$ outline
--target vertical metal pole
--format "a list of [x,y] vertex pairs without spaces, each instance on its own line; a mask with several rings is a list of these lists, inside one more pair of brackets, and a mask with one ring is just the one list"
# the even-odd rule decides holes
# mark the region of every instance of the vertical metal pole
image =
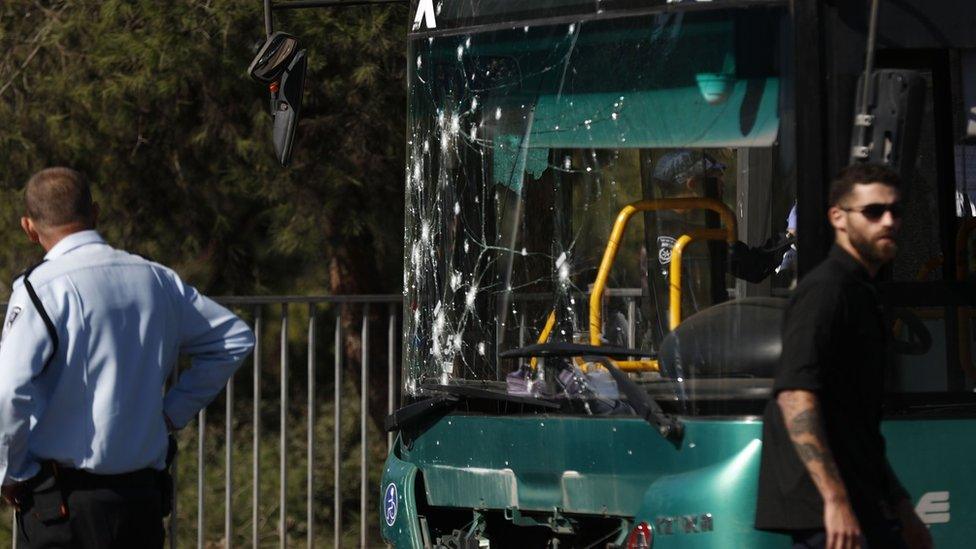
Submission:
[[[870,100],[870,90],[869,85],[875,62],[875,53],[879,4],[879,0],[872,0],[869,18],[869,30],[867,40],[865,58],[864,84],[859,105],[859,114],[868,114],[868,108]],[[861,143],[863,143],[863,137],[867,127],[865,126],[860,126],[859,131],[861,135]]]
[[12,509],[11,512],[11,517],[12,547],[14,549],[18,549],[18,533],[17,522],[16,511]]
[[[178,451],[171,464],[172,488],[171,500],[172,504],[171,513],[169,518],[168,529],[169,545],[170,549],[176,549],[177,545],[178,509],[178,501],[177,497],[179,480],[178,471],[179,454]],[[171,374],[170,387],[174,387],[179,378],[179,363],[173,365]]]
[[314,544],[313,486],[314,452],[315,402],[316,325],[316,311],[314,303],[309,303],[308,348],[307,381],[307,412],[308,416],[307,437],[307,483],[306,487],[307,521],[307,547],[312,548]]
[[519,347],[525,346],[525,343],[527,334],[526,319],[526,315],[524,311],[520,313],[519,328]]
[[271,6],[272,0],[263,0],[263,6],[266,36],[270,36],[273,32],[273,21],[272,8]]
[[198,462],[197,495],[198,516],[197,517],[197,545],[198,549],[203,549],[204,545],[204,526],[205,516],[203,487],[204,483],[205,458],[204,453],[204,442],[206,435],[206,407],[198,412],[198,441],[197,456]]
[[334,484],[334,498],[333,502],[334,524],[334,548],[340,548],[342,519],[341,481],[340,474],[341,466],[341,409],[342,377],[342,359],[344,352],[342,342],[341,315],[342,311],[341,305],[337,305],[337,309],[335,317],[334,368]]
[[[396,381],[396,347],[395,343],[396,337],[396,303],[390,303],[389,308],[388,337],[388,414],[392,414],[396,407],[396,394],[397,390]],[[391,431],[388,435],[388,450],[392,449],[393,441],[393,434]]]
[[261,405],[260,382],[262,355],[262,309],[260,305],[255,307],[255,347],[253,353],[253,445],[252,468],[252,547],[257,548],[259,539],[259,512],[260,490],[260,433],[261,429],[260,412]]
[[822,205],[827,199],[827,187],[834,164],[828,143],[829,128],[826,123],[828,110],[827,81],[833,78],[826,62],[824,22],[827,11],[822,0],[793,0],[790,11],[793,28],[793,49],[795,53],[793,99],[795,118],[794,127],[803,129],[795,132],[795,151],[796,195],[798,206],[797,219],[798,273],[801,280],[816,265],[825,258],[832,238],[823,219]]
[[635,348],[636,342],[636,298],[632,297],[629,297],[627,303],[627,312],[628,330],[627,339],[629,348]]
[[360,437],[361,450],[360,469],[360,547],[364,549],[367,547],[367,518],[368,500],[367,467],[368,448],[367,443],[367,421],[369,398],[368,384],[369,378],[369,303],[363,305],[363,314],[361,344],[361,391]]
[[224,517],[225,545],[227,549],[232,548],[232,534],[233,510],[232,506],[233,468],[233,433],[232,424],[234,388],[234,379],[232,375],[228,381],[225,394],[225,470]]
[[280,365],[280,439],[279,443],[280,463],[279,488],[279,549],[287,549],[287,507],[286,503],[287,487],[287,431],[288,395],[287,389],[288,375],[288,303],[282,303],[281,318]]

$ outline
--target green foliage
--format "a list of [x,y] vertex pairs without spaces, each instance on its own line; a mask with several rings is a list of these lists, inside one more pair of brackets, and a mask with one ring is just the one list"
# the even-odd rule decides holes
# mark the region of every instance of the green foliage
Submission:
[[102,212],[100,228],[112,244],[174,266],[190,281],[209,293],[321,292],[337,285],[328,261],[348,249],[367,249],[371,262],[359,268],[370,273],[357,287],[373,292],[397,292],[401,265],[403,140],[405,103],[403,88],[406,13],[403,7],[303,10],[277,17],[277,27],[299,36],[310,52],[304,114],[292,167],[281,170],[273,156],[267,92],[243,73],[264,35],[260,0],[173,1],[85,0],[71,1],[5,0],[0,7],[0,157],[5,161],[0,183],[0,280],[7,281],[40,255],[18,232],[22,186],[32,172],[49,165],[70,165],[90,174]]
[[[2,0],[0,8],[0,218],[0,302],[9,294],[9,280],[42,255],[19,231],[23,185],[33,172],[51,165],[69,165],[89,174],[101,212],[99,228],[111,244],[174,267],[187,280],[209,294],[399,293],[402,278],[403,176],[405,121],[404,55],[407,15],[405,6],[296,11],[276,17],[276,26],[299,37],[310,53],[303,115],[291,168],[281,169],[273,156],[267,91],[244,74],[264,35],[261,0]],[[235,546],[250,540],[250,395],[242,388],[234,414],[234,470]],[[350,383],[344,407],[342,466],[345,534],[355,544],[358,520],[358,398]],[[320,403],[315,426],[319,445],[315,490],[317,536],[324,545],[332,539],[332,405]],[[276,541],[278,459],[275,399],[263,409],[261,533],[268,546]],[[289,537],[301,541],[304,531],[304,402],[294,398],[289,413],[297,427],[289,433]],[[195,430],[193,424],[183,434],[180,493],[180,547],[195,544]],[[205,487],[207,533],[223,534],[223,471],[207,465]],[[375,498],[386,438],[370,423],[370,497]],[[223,463],[223,428],[209,427],[204,453],[208,464]],[[275,370],[273,330],[266,332],[264,386],[273,386]],[[9,542],[10,521],[0,519],[0,546]],[[213,424],[224,421],[220,402],[210,407]],[[325,383],[320,394],[332,394]]]

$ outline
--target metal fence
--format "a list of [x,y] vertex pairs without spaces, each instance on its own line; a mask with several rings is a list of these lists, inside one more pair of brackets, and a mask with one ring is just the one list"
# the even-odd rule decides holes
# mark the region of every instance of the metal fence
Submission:
[[[278,546],[284,549],[288,542],[288,462],[289,442],[289,376],[295,343],[288,338],[290,320],[297,316],[307,317],[307,332],[304,341],[307,373],[305,413],[307,422],[306,455],[306,546],[314,546],[316,526],[313,496],[317,491],[313,472],[320,445],[332,443],[334,453],[333,486],[334,547],[340,547],[343,530],[341,459],[341,422],[343,413],[343,375],[344,341],[342,313],[358,315],[361,343],[359,443],[361,447],[359,470],[359,546],[364,547],[382,545],[374,533],[372,541],[369,534],[378,530],[376,525],[368,524],[372,488],[367,479],[369,469],[382,464],[368,463],[369,378],[372,349],[371,335],[374,319],[385,323],[386,335],[387,414],[396,407],[399,394],[397,387],[399,337],[398,322],[402,297],[398,295],[357,295],[353,296],[301,296],[225,297],[217,300],[243,316],[250,316],[257,343],[251,359],[250,377],[253,384],[251,425],[253,450],[251,458],[251,545],[258,548],[262,532],[259,526],[260,479],[262,474],[260,448],[262,438],[261,409],[264,404],[261,393],[264,364],[267,355],[265,334],[275,320],[280,323],[278,373],[280,390],[278,399],[279,415]],[[226,547],[232,545],[235,514],[242,511],[233,507],[233,438],[236,434],[232,424],[235,407],[235,384],[248,375],[246,364],[229,380],[224,393],[224,459],[222,464],[207,462],[204,446],[207,439],[207,409],[200,411],[197,421],[196,525],[191,525],[181,518],[181,510],[175,497],[173,513],[167,524],[169,547],[177,548],[180,529],[196,526],[196,547],[203,548],[207,543],[206,518],[207,510],[204,501],[205,472],[210,467],[224,467],[224,538]],[[330,330],[334,338],[332,365],[334,380],[334,428],[331,441],[315,440],[315,412],[320,399],[328,398],[316,391],[316,372],[329,366],[317,356],[317,340],[324,330]],[[177,459],[192,459],[189,449],[184,449]],[[189,480],[176,477],[176,489]],[[4,318],[5,304],[0,304],[0,318]],[[308,308],[305,314],[297,315],[295,309]],[[220,399],[207,408],[213,412]],[[387,445],[392,444],[392,436],[387,434]]]

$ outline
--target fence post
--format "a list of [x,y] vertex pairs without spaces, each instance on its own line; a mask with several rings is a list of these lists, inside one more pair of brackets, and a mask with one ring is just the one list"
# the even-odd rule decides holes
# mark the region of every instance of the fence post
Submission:
[[341,415],[342,371],[342,360],[343,354],[341,318],[342,306],[338,304],[335,317],[334,386],[334,465],[334,501],[333,505],[334,521],[334,549],[341,548],[342,509],[341,486],[341,477],[340,473],[341,467]]
[[368,540],[367,527],[368,492],[367,475],[368,442],[367,437],[367,421],[369,397],[368,387],[369,377],[369,304],[365,303],[363,309],[361,359],[361,390],[360,433],[361,437],[360,484],[360,547],[366,549]]
[[307,436],[307,483],[306,487],[307,507],[307,547],[311,549],[314,545],[314,528],[313,495],[314,484],[313,480],[314,462],[315,397],[316,330],[316,309],[314,303],[309,303],[308,345],[307,384],[307,415],[308,419]]
[[[179,453],[178,451],[171,462],[172,490],[171,499],[172,503],[168,526],[169,545],[170,549],[177,549],[177,543],[176,539],[178,523],[178,512],[177,489],[179,481],[178,471]],[[174,386],[177,382],[179,378],[179,363],[173,365],[173,369],[171,373],[170,387]]]
[[262,358],[262,308],[259,304],[255,309],[255,345],[253,353],[253,439],[252,480],[252,547],[259,548],[259,530],[258,526],[260,493],[260,410],[261,405],[260,390],[260,379]]
[[198,444],[197,453],[198,465],[197,478],[198,482],[197,491],[197,505],[198,509],[197,524],[197,545],[198,549],[203,549],[205,544],[204,535],[204,529],[205,513],[203,485],[204,487],[205,469],[204,442],[206,435],[206,407],[198,412]]
[[283,302],[281,314],[280,387],[280,443],[279,447],[280,457],[279,502],[279,549],[287,549],[287,506],[286,502],[287,488],[287,428],[288,394],[287,388],[288,374],[288,304]]
[[232,421],[233,413],[234,379],[232,375],[227,382],[225,397],[225,486],[224,529],[225,547],[228,549],[232,548],[233,526],[232,492],[233,478],[233,428]]
[[[397,394],[396,379],[396,347],[395,343],[396,325],[396,304],[392,302],[389,306],[388,334],[388,415],[392,415],[396,407]],[[387,434],[388,442],[388,451],[393,447],[393,432]]]

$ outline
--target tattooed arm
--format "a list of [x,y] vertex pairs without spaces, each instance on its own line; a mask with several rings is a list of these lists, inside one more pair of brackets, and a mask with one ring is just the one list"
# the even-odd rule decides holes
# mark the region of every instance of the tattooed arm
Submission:
[[806,468],[824,501],[824,524],[827,535],[827,548],[849,548],[858,547],[861,534],[860,526],[851,506],[846,488],[840,476],[836,463],[828,445],[824,432],[823,421],[817,396],[812,392],[804,390],[784,390],[777,395],[777,402],[782,412],[788,433],[801,460]]

